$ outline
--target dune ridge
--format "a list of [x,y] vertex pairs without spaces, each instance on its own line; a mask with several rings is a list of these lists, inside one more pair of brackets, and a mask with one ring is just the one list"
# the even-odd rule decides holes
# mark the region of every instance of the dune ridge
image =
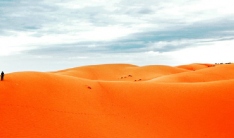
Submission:
[[157,77],[165,75],[173,74],[178,73],[185,72],[188,70],[162,65],[155,65],[143,66],[141,67],[133,65],[127,64],[106,64],[102,65],[98,65],[86,66],[68,69],[54,72],[51,73],[54,73],[64,75],[72,76],[91,80],[99,80],[118,81],[131,81],[133,80],[136,75],[137,77],[138,78],[144,78],[144,80],[148,80]]
[[214,66],[195,64],[185,65],[173,67],[161,65],[153,65],[140,67],[128,64],[105,64],[101,65],[96,65],[79,67],[52,72],[16,72],[5,75],[5,80],[0,83],[0,138],[9,138],[22,137],[29,138],[33,137],[38,138],[44,137],[52,138],[63,137],[78,138],[119,138],[123,137],[130,138],[153,138],[157,137],[161,138],[190,137],[210,138],[233,137],[234,127],[234,79],[234,64]]
[[176,66],[176,67],[189,70],[193,70],[193,71],[206,68],[209,67],[214,67],[215,65],[216,64],[202,63],[192,63],[194,64],[182,65]]
[[177,82],[175,83],[182,82],[204,82],[217,81],[233,79],[234,77],[234,64],[228,64],[224,65],[212,66],[208,66],[205,68],[199,69],[195,71],[191,72],[185,72],[177,74],[167,75],[169,76],[163,76],[159,78],[156,78],[155,81],[162,82]]

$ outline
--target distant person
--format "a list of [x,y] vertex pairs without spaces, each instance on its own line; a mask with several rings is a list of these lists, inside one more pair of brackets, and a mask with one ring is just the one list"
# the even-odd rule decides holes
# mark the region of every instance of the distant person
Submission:
[[3,81],[4,77],[4,72],[2,70],[1,75],[1,81]]

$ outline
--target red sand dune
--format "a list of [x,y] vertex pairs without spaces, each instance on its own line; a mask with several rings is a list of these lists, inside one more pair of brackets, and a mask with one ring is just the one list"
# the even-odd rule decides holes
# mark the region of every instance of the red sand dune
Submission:
[[[141,67],[125,64],[107,64],[101,65],[86,66],[53,72],[16,72],[5,75],[5,80],[0,83],[0,138],[14,138],[18,137],[29,138],[137,138],[230,138],[234,136],[234,64],[222,65],[211,67],[192,64],[174,67],[158,65]],[[195,71],[189,70],[196,67]]]

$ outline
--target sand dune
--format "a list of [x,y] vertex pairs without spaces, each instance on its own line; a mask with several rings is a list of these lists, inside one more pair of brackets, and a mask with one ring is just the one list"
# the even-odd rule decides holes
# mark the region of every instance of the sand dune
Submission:
[[208,67],[212,67],[216,65],[212,64],[205,64],[193,63],[195,64],[183,65],[178,66],[176,67],[189,70],[193,70],[193,71],[206,68]]
[[166,75],[179,73],[183,72],[187,72],[189,70],[177,68],[161,65],[155,65],[139,67],[134,65],[126,64],[106,64],[104,65],[96,65],[80,67],[64,70],[53,72],[54,73],[62,75],[66,75],[75,77],[88,79],[94,80],[98,80],[119,81],[128,81],[139,80],[139,79],[143,80],[147,80],[155,78],[161,76]]
[[159,78],[154,79],[155,81],[162,82],[176,82],[174,83],[183,82],[207,82],[214,81],[227,80],[234,79],[234,64],[226,64],[224,65],[210,66],[205,68],[190,72],[186,72],[175,74],[170,75],[166,76],[163,76]]
[[5,75],[5,80],[0,83],[0,138],[13,138],[17,137],[32,138],[59,138],[121,138],[185,138],[223,138],[234,137],[234,81],[233,64],[210,67],[205,65],[203,66],[193,64],[174,67],[157,65],[139,67],[134,65],[124,64],[105,64],[80,67],[53,72],[16,72]]

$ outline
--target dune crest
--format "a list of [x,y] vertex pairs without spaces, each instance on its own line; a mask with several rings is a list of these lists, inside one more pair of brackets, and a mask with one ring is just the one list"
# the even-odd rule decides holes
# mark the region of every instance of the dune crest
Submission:
[[189,70],[193,70],[193,71],[206,68],[209,67],[213,67],[216,65],[212,64],[206,64],[192,63],[194,64],[182,65],[176,67]]
[[174,67],[159,65],[143,66],[143,67],[127,64],[105,64],[101,65],[86,66],[51,72],[16,72],[5,75],[5,80],[0,83],[0,138],[11,138],[20,137],[29,138],[33,137],[37,138],[55,138],[59,137],[80,138],[101,138],[105,137],[128,138],[153,138],[157,137],[162,138],[188,137],[211,138],[234,137],[234,107],[234,81],[233,64],[216,66],[192,64]]
[[234,79],[234,64],[227,64],[225,65],[209,66],[201,69],[195,70],[197,71],[179,73],[166,76],[163,76],[153,80],[160,82],[172,82],[176,83],[181,82],[190,82],[188,83],[195,82],[207,82],[216,81],[229,80]]
[[187,70],[163,65],[157,65],[143,66],[141,67],[133,65],[127,64],[106,64],[102,65],[96,65],[79,67],[70,69],[53,72],[57,74],[70,76],[87,79],[92,80],[97,80],[118,81],[127,81],[140,80],[138,79],[144,80],[148,80],[157,77],[165,75],[174,74],[184,72],[188,71]]

